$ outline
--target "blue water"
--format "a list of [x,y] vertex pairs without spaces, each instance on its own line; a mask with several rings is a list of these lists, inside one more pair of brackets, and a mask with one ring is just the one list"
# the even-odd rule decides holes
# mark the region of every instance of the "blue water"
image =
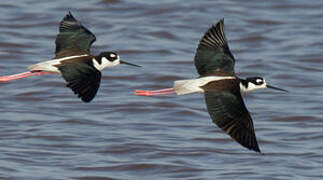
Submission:
[[[52,58],[59,22],[65,15],[69,11],[96,35],[97,39],[92,48],[93,55],[109,49],[115,51],[126,61],[142,65],[142,69],[121,65],[104,71],[100,89],[95,99],[89,104],[82,103],[65,84],[64,80],[56,75],[29,78],[0,84],[0,179],[204,179],[323,179],[323,131],[322,104],[323,38],[322,33],[323,1],[253,1],[243,2],[236,0],[210,1],[196,1],[164,0],[154,1],[134,0],[54,1],[26,0],[24,1],[0,1],[0,63],[1,75],[13,74],[26,71],[29,65]],[[192,61],[199,40],[206,30],[221,18],[225,18],[225,29],[230,47],[236,59],[236,72],[240,77],[255,76],[264,76],[267,83],[285,88],[291,92],[287,94],[268,90],[250,93],[244,100],[253,118],[258,142],[264,155],[257,154],[242,147],[213,124],[206,110],[203,94],[195,94],[182,96],[144,97],[131,95],[134,89],[155,89],[171,87],[174,80],[195,78],[197,74]]]

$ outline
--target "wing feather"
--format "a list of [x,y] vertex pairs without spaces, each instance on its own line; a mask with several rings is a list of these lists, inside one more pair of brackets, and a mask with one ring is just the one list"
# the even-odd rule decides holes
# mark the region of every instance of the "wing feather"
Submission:
[[55,44],[56,42],[56,52],[55,50],[56,57],[61,57],[73,55],[82,53],[82,54],[86,53],[90,53],[90,48],[92,44],[96,39],[95,35],[74,18],[70,11],[63,19],[60,23],[59,32],[56,39]]
[[230,91],[231,92],[226,91],[216,92],[207,91],[205,94],[205,99],[208,111],[213,122],[228,134],[235,140],[243,146],[247,148],[255,151],[260,153],[260,150],[257,142],[252,119],[245,105],[241,96],[240,92]]
[[200,41],[197,49],[196,54],[194,59],[196,68],[199,74],[202,76],[212,73],[224,73],[234,75],[234,68],[235,60],[230,50],[225,36],[224,29],[224,21],[222,18],[217,24],[212,26],[204,35]]
[[62,76],[66,81],[67,83],[67,87],[71,88],[74,93],[85,102],[90,102],[95,96],[100,86],[101,76],[101,72],[97,70],[90,64],[83,62],[79,63],[68,63],[58,66],[58,68],[61,72]]

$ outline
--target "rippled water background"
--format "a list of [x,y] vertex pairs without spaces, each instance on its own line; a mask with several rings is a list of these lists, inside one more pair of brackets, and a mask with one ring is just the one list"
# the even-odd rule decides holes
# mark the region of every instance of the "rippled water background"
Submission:
[[[58,23],[69,10],[98,37],[91,51],[95,54],[105,50],[116,50],[124,60],[142,65],[141,69],[123,65],[104,71],[100,90],[92,103],[88,104],[83,103],[66,87],[63,79],[54,75],[35,77],[0,84],[0,179],[195,179],[321,179],[323,175],[323,120],[322,115],[323,87],[323,2],[314,0],[292,1],[252,1],[224,0],[220,1],[168,0],[151,1],[139,0],[106,0],[80,1],[60,0],[54,1],[27,0],[23,1],[0,1],[0,63],[1,75],[11,74],[26,71],[27,66],[53,57],[55,39],[58,29]],[[211,122],[205,107],[203,95],[197,94],[181,96],[146,97],[132,96],[132,89],[153,89],[170,87],[174,80],[192,78],[198,76],[192,62],[198,41],[210,25],[216,23],[221,17],[225,18],[226,33],[232,50],[237,60],[236,71],[240,77],[253,76],[264,76],[269,84],[281,86],[291,92],[287,94],[266,90],[249,94],[245,99],[248,108],[252,115],[260,147],[265,156],[247,150],[232,140]]]

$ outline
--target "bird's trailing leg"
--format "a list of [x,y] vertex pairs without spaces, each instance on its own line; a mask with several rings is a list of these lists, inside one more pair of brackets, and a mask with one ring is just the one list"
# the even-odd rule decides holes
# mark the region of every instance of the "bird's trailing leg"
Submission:
[[25,72],[17,74],[5,76],[1,76],[0,78],[0,82],[6,82],[18,79],[20,79],[32,76],[37,76],[38,74],[38,76],[42,75],[53,74],[53,72],[39,71],[28,71],[30,72]]
[[134,95],[144,96],[148,96],[163,95],[174,94],[176,93],[173,88],[166,88],[168,89],[152,90],[154,91],[144,90],[136,90],[134,91]]

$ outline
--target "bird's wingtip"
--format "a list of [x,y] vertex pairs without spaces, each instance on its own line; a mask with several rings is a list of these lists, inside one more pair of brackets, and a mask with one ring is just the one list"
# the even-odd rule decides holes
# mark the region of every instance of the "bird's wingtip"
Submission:
[[75,19],[71,12],[71,10],[69,10],[67,14],[64,16],[63,21],[75,21]]
[[262,153],[259,147],[257,141],[256,144],[254,146],[247,148],[249,149],[261,154],[262,154]]

